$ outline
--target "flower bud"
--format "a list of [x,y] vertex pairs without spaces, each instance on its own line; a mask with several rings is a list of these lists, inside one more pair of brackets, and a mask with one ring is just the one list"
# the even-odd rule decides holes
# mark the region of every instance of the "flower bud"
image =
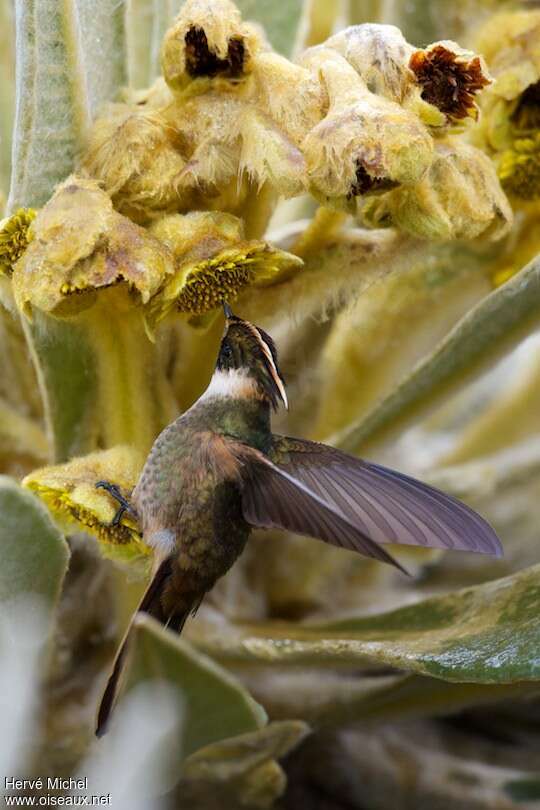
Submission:
[[163,76],[172,90],[181,91],[197,80],[202,80],[202,89],[206,88],[210,80],[214,85],[216,81],[232,85],[239,83],[251,73],[254,57],[261,47],[261,35],[254,25],[242,22],[240,12],[230,0],[186,0],[172,27],[166,32],[162,53],[162,64]]
[[111,106],[105,116],[97,120],[91,131],[89,142],[81,161],[81,168],[93,178],[100,181],[113,200],[116,207],[138,221],[144,222],[149,212],[156,211],[178,210],[182,203],[182,196],[179,187],[179,177],[187,162],[181,153],[186,147],[185,138],[158,110],[140,110],[131,106],[118,104]]
[[268,51],[259,54],[254,65],[254,77],[257,96],[257,105],[264,112],[268,114],[296,145],[300,146],[305,136],[321,119],[327,110],[328,102],[325,89],[310,70],[293,63],[278,54]]
[[430,166],[433,150],[432,140],[426,128],[413,113],[403,109],[397,104],[370,92],[348,63],[334,54],[331,59],[324,60],[324,52],[319,52],[320,74],[328,92],[330,104],[328,114],[305,138],[303,148],[313,193],[325,200],[336,198],[350,200],[356,196],[387,189],[401,183],[410,184],[417,182]]
[[302,152],[272,120],[255,106],[251,106],[244,111],[241,122],[241,131],[242,145],[239,168],[241,172],[245,172],[251,181],[260,188],[266,181],[283,196],[289,198],[301,194],[306,185],[306,165]]
[[32,307],[59,316],[71,314],[92,305],[97,290],[123,283],[136,294],[141,303],[147,303],[174,270],[173,258],[167,247],[146,231],[115,211],[107,194],[99,188],[97,182],[72,176],[59,187],[51,199],[37,215],[32,225],[34,237],[14,269],[12,278],[15,299],[20,310],[30,316]]
[[494,240],[500,238],[507,233],[512,223],[512,211],[499,183],[494,166],[486,155],[474,147],[455,139],[438,142],[433,162],[426,176],[415,186],[396,189],[376,201],[368,201],[362,213],[364,220],[373,226],[394,225],[407,232],[425,239],[445,241],[460,239],[472,240],[478,237]]
[[342,55],[358,74],[371,92],[384,97],[401,104],[409,92],[414,79],[408,65],[410,58],[415,49],[407,42],[398,28],[392,25],[372,24],[364,24],[347,28],[327,40],[325,46],[334,50]]

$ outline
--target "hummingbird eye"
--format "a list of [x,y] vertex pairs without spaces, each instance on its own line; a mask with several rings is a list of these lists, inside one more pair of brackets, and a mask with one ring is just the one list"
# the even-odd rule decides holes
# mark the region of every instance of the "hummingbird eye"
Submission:
[[221,353],[223,358],[228,360],[232,358],[233,354],[232,348],[229,343],[224,342],[222,345],[221,349]]

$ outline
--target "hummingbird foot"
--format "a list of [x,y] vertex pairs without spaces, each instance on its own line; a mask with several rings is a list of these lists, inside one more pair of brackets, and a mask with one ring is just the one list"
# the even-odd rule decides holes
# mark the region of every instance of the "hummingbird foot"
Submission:
[[133,518],[138,519],[138,515],[127,499],[122,494],[118,486],[109,482],[101,480],[97,482],[95,486],[98,489],[102,488],[110,494],[118,503],[119,507],[111,523],[112,526],[116,526],[120,524],[122,518],[125,512],[126,513],[130,514]]

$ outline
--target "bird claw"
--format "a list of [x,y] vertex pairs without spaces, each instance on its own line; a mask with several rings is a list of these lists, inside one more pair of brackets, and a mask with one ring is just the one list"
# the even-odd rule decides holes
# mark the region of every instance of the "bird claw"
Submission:
[[136,519],[137,519],[137,515],[134,509],[126,498],[122,494],[118,486],[107,481],[101,480],[95,484],[95,489],[103,489],[109,493],[119,504],[119,507],[111,522],[111,526],[118,526],[120,523],[123,516],[126,512]]

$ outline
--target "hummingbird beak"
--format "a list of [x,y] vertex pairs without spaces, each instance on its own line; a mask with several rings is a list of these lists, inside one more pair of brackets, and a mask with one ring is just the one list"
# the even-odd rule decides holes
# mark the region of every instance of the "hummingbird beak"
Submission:
[[228,320],[233,317],[233,313],[229,305],[226,301],[223,301],[223,308],[226,319]]

